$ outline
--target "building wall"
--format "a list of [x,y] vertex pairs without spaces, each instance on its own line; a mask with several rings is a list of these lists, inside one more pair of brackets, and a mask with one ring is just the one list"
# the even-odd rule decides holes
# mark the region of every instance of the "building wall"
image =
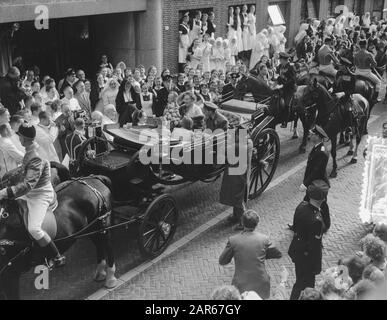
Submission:
[[[179,12],[183,10],[191,10],[203,8],[212,8],[215,14],[216,36],[224,37],[227,33],[228,10],[229,6],[240,6],[244,4],[255,4],[257,8],[257,31],[259,32],[266,24],[268,15],[262,12],[264,7],[267,8],[267,3],[272,4],[280,4],[281,7],[285,6],[288,12],[282,12],[287,23],[289,38],[293,39],[299,24],[299,18],[301,6],[301,0],[215,0],[211,1],[205,0],[164,0],[163,11],[163,64],[174,71],[177,69],[178,51],[178,41],[179,37],[178,33],[179,19],[180,17]],[[291,18],[291,12],[296,16],[295,21]],[[291,10],[293,5],[293,11]]]
[[34,13],[36,5],[43,4],[47,6],[49,10],[49,16],[52,18],[57,18],[103,14],[146,10],[147,6],[147,0],[38,0],[0,0],[0,23],[22,21],[34,20],[37,15]]

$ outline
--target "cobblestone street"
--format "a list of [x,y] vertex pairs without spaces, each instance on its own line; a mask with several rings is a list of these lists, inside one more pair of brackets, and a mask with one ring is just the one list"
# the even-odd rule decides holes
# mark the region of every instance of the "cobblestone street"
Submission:
[[[115,251],[117,262],[117,275],[130,280],[113,291],[101,290],[102,284],[93,282],[92,278],[95,267],[95,249],[89,241],[81,240],[67,253],[68,263],[64,269],[55,271],[50,274],[50,290],[35,291],[34,286],[35,275],[31,272],[22,277],[22,299],[83,299],[97,291],[90,299],[98,298],[111,299],[207,299],[216,286],[230,283],[234,269],[233,264],[221,268],[218,263],[218,258],[226,243],[229,236],[233,234],[231,226],[222,221],[202,233],[196,235],[195,239],[164,258],[155,262],[147,262],[142,259],[136,246],[136,227],[113,233]],[[249,203],[249,207],[257,211],[261,215],[260,231],[270,235],[283,253],[283,259],[268,262],[267,267],[274,286],[278,281],[281,267],[286,266],[290,273],[289,290],[294,280],[294,268],[286,252],[292,235],[286,227],[287,223],[291,223],[295,208],[304,196],[297,190],[302,180],[307,154],[299,155],[297,150],[299,141],[290,140],[291,135],[289,130],[280,129],[281,143],[281,153],[279,166],[269,189],[260,197]],[[331,210],[332,227],[324,241],[324,268],[333,264],[340,258],[356,251],[358,241],[366,232],[358,217],[359,198],[361,190],[363,163],[362,151],[365,145],[366,138],[364,138],[359,153],[359,162],[355,165],[349,165],[350,158],[344,156],[348,148],[338,150],[339,176],[333,181],[328,200]],[[212,219],[222,214],[228,208],[217,203],[220,184],[220,179],[212,184],[198,183],[168,190],[176,198],[180,212],[179,227],[174,239],[176,243],[195,230],[201,230]],[[379,134],[382,122],[387,118],[384,104],[375,107],[369,128],[370,134]]]

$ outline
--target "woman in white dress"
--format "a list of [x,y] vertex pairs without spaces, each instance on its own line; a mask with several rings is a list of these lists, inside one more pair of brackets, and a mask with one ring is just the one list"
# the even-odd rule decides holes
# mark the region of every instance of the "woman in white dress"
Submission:
[[201,45],[202,51],[202,57],[201,62],[203,66],[203,73],[211,71],[210,61],[210,57],[212,52],[212,46],[209,41],[210,37],[208,34],[204,34],[203,37],[203,41]]
[[202,23],[201,32],[203,38],[204,36],[207,32],[208,28],[208,15],[207,13],[203,13],[202,16],[201,25]]
[[195,12],[194,18],[192,21],[191,30],[189,34],[190,44],[191,45],[194,41],[195,39],[199,39],[201,35],[202,29],[202,24],[201,20],[202,14],[199,10]]
[[224,59],[222,67],[223,69],[221,70],[225,71],[226,69],[226,64],[230,64],[231,62],[231,50],[229,46],[229,41],[228,39],[224,39],[223,42],[223,55]]
[[179,58],[178,56],[179,64],[179,72],[183,72],[184,65],[186,64],[186,60],[188,52],[188,49],[190,45],[189,34],[189,25],[188,27],[189,16],[188,11],[182,18],[181,22],[179,26]]
[[212,56],[214,63],[214,69],[218,71],[224,69],[224,56],[223,43],[223,39],[220,37],[219,36],[216,40],[215,46],[213,48]]
[[210,71],[214,70],[216,68],[215,64],[215,60],[213,58],[213,52],[215,45],[216,40],[215,39],[211,37],[210,39],[209,37],[209,44],[211,45],[211,49],[209,58],[210,62]]
[[192,46],[192,53],[190,57],[191,61],[190,60],[190,65],[192,69],[196,70],[199,63],[201,63],[201,61],[203,54],[202,48],[200,45],[199,39],[195,39]]
[[228,29],[227,38],[230,42],[234,37],[235,35],[236,37],[236,32],[234,20],[234,9],[235,8],[231,7],[229,9],[228,21],[227,25]]
[[235,66],[239,51],[238,53],[237,40],[237,38],[236,33],[232,39],[231,38],[230,45],[229,43],[231,57],[230,62],[231,66]]
[[153,108],[152,110],[154,98],[153,93],[149,92],[149,87],[147,83],[144,83],[141,87],[140,99],[141,103],[142,109],[148,117],[152,117],[153,115]]
[[234,22],[236,26],[237,45],[238,51],[241,52],[245,49],[243,48],[242,35],[242,22],[240,10],[240,7],[236,7],[235,9]]
[[242,38],[243,50],[241,51],[247,51],[251,50],[250,35],[249,29],[248,16],[247,9],[248,9],[247,5],[243,5],[242,10],[241,18],[242,32]]
[[249,45],[249,50],[253,49],[255,43],[256,35],[256,17],[255,12],[256,10],[255,5],[251,5],[248,15],[249,35],[249,41],[248,39]]

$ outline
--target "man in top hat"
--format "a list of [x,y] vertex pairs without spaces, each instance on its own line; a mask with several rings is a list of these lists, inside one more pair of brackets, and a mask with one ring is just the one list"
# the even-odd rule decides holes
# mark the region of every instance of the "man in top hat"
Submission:
[[338,64],[339,64],[339,62],[335,55],[333,50],[332,47],[332,39],[331,37],[327,37],[324,42],[324,45],[319,49],[318,54],[319,70],[325,74],[334,78],[336,77],[337,71],[335,68],[333,63]]
[[300,191],[306,191],[308,186],[315,180],[324,180],[329,186],[329,180],[326,171],[327,166],[329,158],[328,154],[325,147],[324,142],[329,140],[327,133],[320,126],[316,125],[310,132],[311,136],[310,135],[311,142],[315,144],[309,155],[303,181],[303,183],[300,187]]
[[324,180],[315,180],[309,186],[307,190],[307,195],[310,201],[302,201],[296,209],[293,220],[294,230],[294,236],[289,248],[288,254],[295,265],[296,281],[293,287],[290,299],[295,301],[299,298],[301,291],[308,287],[313,289],[315,285],[315,276],[321,272],[322,258],[322,237],[327,229],[324,217],[321,212],[321,207],[327,197],[329,189],[329,185]]
[[375,86],[375,92],[376,90],[375,97],[377,98],[381,89],[382,81],[377,75],[373,73],[371,69],[376,67],[377,63],[374,58],[372,54],[367,50],[367,40],[363,39],[359,41],[360,50],[355,54],[354,59],[354,63],[356,67],[355,74],[366,78],[370,80]]
[[237,86],[239,78],[239,74],[234,72],[230,76],[230,82],[226,84],[223,88],[222,93],[222,100],[227,100],[232,99],[234,94],[236,91]]
[[277,68],[277,72],[278,76],[277,81],[279,85],[283,85],[283,97],[285,105],[285,109],[283,113],[283,122],[281,127],[286,128],[289,117],[291,101],[296,90],[297,89],[296,84],[296,72],[294,67],[289,61],[290,55],[284,52],[279,54],[280,64]]
[[228,122],[227,118],[218,112],[218,106],[211,102],[207,101],[204,104],[203,108],[203,112],[205,116],[205,128],[209,130],[212,132],[218,129],[223,129],[221,130],[227,131],[228,127]]
[[19,183],[0,190],[0,200],[5,199],[16,199],[22,197],[27,202],[28,212],[28,224],[27,228],[32,237],[41,247],[45,249],[45,253],[48,258],[53,260],[54,265],[58,267],[65,265],[65,257],[60,254],[56,246],[48,234],[42,228],[45,216],[49,206],[55,202],[56,198],[55,192],[52,186],[51,181],[50,163],[46,160],[41,158],[37,153],[38,146],[35,142],[36,132],[36,128],[25,123],[19,127],[18,133],[20,141],[26,152],[22,162],[22,175]]

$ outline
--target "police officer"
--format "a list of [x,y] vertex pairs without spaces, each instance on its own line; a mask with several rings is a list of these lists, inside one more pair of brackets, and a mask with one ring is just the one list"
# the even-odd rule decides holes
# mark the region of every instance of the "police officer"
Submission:
[[373,56],[367,49],[367,40],[364,39],[359,41],[360,50],[355,54],[354,59],[354,63],[356,67],[355,74],[364,77],[368,79],[375,85],[375,89],[376,93],[375,94],[376,98],[377,98],[381,89],[382,81],[377,75],[372,72],[371,68],[374,68],[378,65]]
[[332,45],[332,39],[329,37],[325,39],[324,44],[319,50],[317,55],[318,57],[319,66],[319,70],[325,74],[334,78],[336,77],[337,71],[334,66],[333,63],[339,64],[339,62],[334,53],[334,52],[331,47]]
[[310,137],[311,141],[315,144],[311,151],[309,155],[305,172],[303,182],[300,187],[300,191],[306,191],[308,186],[312,183],[312,181],[320,179],[325,181],[329,186],[329,181],[328,176],[326,170],[329,158],[328,154],[325,147],[324,142],[325,141],[329,140],[327,133],[320,126],[316,125],[310,132],[311,136]]
[[65,257],[60,254],[56,246],[48,234],[41,228],[47,211],[50,205],[53,204],[56,198],[55,192],[52,186],[51,181],[50,165],[48,161],[41,158],[37,152],[38,146],[35,141],[36,133],[35,127],[27,124],[20,125],[18,133],[20,141],[26,152],[22,164],[22,172],[21,181],[15,185],[0,190],[0,200],[5,199],[17,199],[21,197],[27,202],[28,212],[28,230],[33,239],[44,249],[47,257],[52,260],[56,267],[65,265]]
[[295,265],[296,281],[293,287],[290,299],[297,300],[302,290],[308,287],[314,288],[315,284],[315,276],[321,272],[322,258],[322,237],[328,228],[324,217],[321,212],[321,207],[327,197],[329,186],[324,180],[315,180],[309,186],[307,190],[307,196],[310,200],[301,202],[296,209],[293,220],[294,228],[294,236],[289,248],[288,253],[292,261]]
[[285,106],[284,114],[283,119],[282,128],[286,128],[289,117],[291,100],[293,96],[296,91],[296,72],[294,67],[289,61],[290,55],[284,52],[283,52],[279,54],[280,64],[277,68],[277,72],[278,76],[277,81],[279,85],[283,85],[283,95]]

